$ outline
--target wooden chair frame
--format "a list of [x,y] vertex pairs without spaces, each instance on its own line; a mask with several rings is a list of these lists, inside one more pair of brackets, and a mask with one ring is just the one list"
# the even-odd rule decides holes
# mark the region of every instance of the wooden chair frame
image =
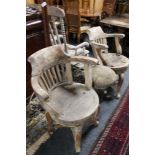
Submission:
[[[92,47],[94,54],[95,57],[99,60],[100,64],[107,66],[108,66],[115,71],[118,75],[119,76],[118,81],[116,87],[114,87],[116,93],[116,97],[119,98],[120,96],[120,90],[123,83],[124,77],[124,73],[128,67],[129,63],[128,62],[128,58],[122,55],[122,48],[120,43],[120,39],[124,38],[126,36],[123,34],[118,33],[112,34],[108,34],[103,32],[102,28],[99,26],[95,27],[94,27],[88,30],[87,33],[89,37],[90,43]],[[108,51],[107,38],[109,38],[110,37],[114,37],[115,41],[116,53],[109,53]],[[112,63],[110,62],[115,61],[116,60],[122,64],[120,65],[118,65],[113,63],[113,65],[110,64]],[[106,57],[111,61],[107,62],[105,58]],[[113,58],[114,55],[115,59],[115,60]]]
[[[92,81],[91,66],[99,64],[97,59],[84,56],[69,56],[65,55],[63,49],[62,45],[55,45],[50,47],[45,48],[31,55],[27,60],[31,63],[32,69],[32,75],[31,79],[32,87],[36,95],[42,103],[42,107],[47,111],[46,115],[48,126],[49,133],[53,132],[56,129],[60,127],[69,127],[73,134],[75,145],[76,152],[80,152],[80,144],[81,138],[82,128],[84,124],[89,122],[98,125],[99,101],[98,96],[92,88]],[[91,97],[85,97],[83,101],[79,101],[86,105],[88,104],[92,107],[84,110],[90,110],[82,114],[85,116],[79,116],[79,119],[77,119],[79,114],[77,112],[75,121],[71,121],[74,116],[75,116],[75,112],[72,114],[73,116],[65,116],[65,112],[62,110],[71,110],[60,106],[61,109],[55,108],[56,104],[57,104],[55,100],[56,96],[51,97],[50,93],[51,94],[57,90],[63,88],[63,90],[75,88],[73,89],[77,90],[81,90],[87,94]],[[85,84],[74,83],[71,68],[71,61],[77,61],[84,64]],[[72,95],[74,96],[70,96],[74,100],[71,102],[75,102],[74,97],[75,99],[76,94]],[[60,100],[65,95],[62,92],[63,96],[56,97]],[[67,100],[62,101],[67,104]],[[93,101],[89,100],[92,98],[93,96]],[[81,114],[82,108],[79,113]],[[83,96],[79,96],[80,98]],[[92,103],[92,105],[89,104]]]

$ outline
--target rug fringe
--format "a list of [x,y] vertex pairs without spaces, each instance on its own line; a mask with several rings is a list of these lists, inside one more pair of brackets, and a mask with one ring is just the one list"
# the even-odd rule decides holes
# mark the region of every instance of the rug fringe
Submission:
[[33,144],[31,145],[33,146],[29,146],[31,147],[27,149],[26,154],[28,155],[32,155],[37,151],[41,144],[47,141],[50,137],[49,133],[47,132],[45,133]]

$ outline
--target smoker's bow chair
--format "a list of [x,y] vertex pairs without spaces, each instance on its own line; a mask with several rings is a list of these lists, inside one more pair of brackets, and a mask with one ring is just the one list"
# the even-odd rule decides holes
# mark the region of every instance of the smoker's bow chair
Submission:
[[[90,58],[85,56],[69,56],[65,55],[63,49],[63,45],[55,45],[40,50],[30,56],[27,60],[31,63],[32,69],[32,74],[31,81],[32,87],[35,93],[38,97],[42,104],[42,107],[47,111],[46,115],[49,126],[48,126],[50,133],[51,129],[56,129],[59,127],[67,127],[71,128],[73,135],[75,143],[76,152],[80,152],[80,145],[82,128],[86,122],[89,122],[97,125],[98,124],[99,100],[97,93],[92,89],[91,66],[98,64],[98,60],[94,58]],[[71,61],[76,61],[84,63],[85,72],[85,84],[76,83],[73,81],[71,69]]]
[[[118,75],[119,76],[118,81],[115,88],[116,96],[118,99],[120,96],[120,90],[123,83],[124,77],[124,73],[128,67],[129,63],[129,62],[128,58],[122,55],[122,48],[119,42],[120,37],[121,38],[123,38],[126,36],[123,34],[108,34],[104,33],[101,27],[99,26],[91,28],[87,31],[87,33],[89,37],[90,43],[92,47],[94,55],[100,62],[100,64],[102,64],[106,66],[108,66],[115,71]],[[115,39],[116,52],[110,53],[108,51],[107,38],[110,37],[114,37]]]
[[[89,53],[89,51],[84,48],[89,46],[89,43],[85,42],[82,43],[76,46],[75,46],[68,44],[67,43],[65,29],[64,23],[65,13],[63,9],[53,6],[47,6],[47,13],[50,18],[49,21],[49,25],[50,37],[51,45],[61,44],[64,43],[64,48],[65,52],[69,54],[70,55],[88,55]],[[61,28],[60,28],[61,30],[58,29],[58,28],[59,24]]]

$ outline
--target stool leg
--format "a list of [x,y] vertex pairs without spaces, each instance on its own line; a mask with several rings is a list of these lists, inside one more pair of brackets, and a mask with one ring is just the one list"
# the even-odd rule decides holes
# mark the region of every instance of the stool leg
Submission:
[[99,106],[97,111],[95,113],[93,117],[92,118],[92,123],[96,126],[98,126],[99,122],[99,118],[100,106]]
[[120,90],[124,80],[124,73],[118,74],[119,77],[118,82],[115,87],[114,90],[115,88],[115,92],[116,96],[115,94],[116,98],[120,98]]
[[82,126],[76,126],[78,127],[73,127],[71,128],[74,139],[75,147],[76,152],[80,152],[81,139],[82,131]]

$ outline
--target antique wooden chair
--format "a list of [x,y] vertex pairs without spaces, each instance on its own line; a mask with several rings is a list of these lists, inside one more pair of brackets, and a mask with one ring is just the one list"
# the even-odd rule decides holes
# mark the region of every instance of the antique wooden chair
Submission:
[[[65,29],[64,23],[65,13],[63,9],[53,6],[48,6],[47,9],[48,16],[50,17],[49,22],[50,37],[51,45],[61,44],[64,43],[64,48],[65,52],[71,55],[88,55],[89,53],[89,51],[84,48],[89,46],[89,43],[85,42],[82,43],[76,46],[75,46],[68,44],[67,43]],[[61,27],[59,31],[58,26],[60,26]]]
[[[63,45],[55,45],[40,50],[30,56],[27,60],[31,63],[32,69],[31,82],[33,90],[38,97],[41,102],[42,107],[47,111],[46,115],[49,126],[49,132],[51,132],[55,129],[62,127],[69,127],[73,134],[75,145],[76,152],[80,152],[80,145],[82,128],[84,124],[89,122],[98,125],[99,100],[98,96],[94,90],[92,89],[91,66],[99,63],[97,59],[84,56],[68,56],[64,54]],[[72,73],[71,68],[71,61],[77,61],[85,64],[85,84],[77,83],[73,81]]]
[[69,37],[68,37],[70,33],[76,34],[77,36],[77,42],[80,43],[80,34],[85,33],[87,29],[88,29],[92,26],[91,25],[88,21],[89,20],[86,20],[82,18],[81,19],[80,12],[80,7],[79,0],[67,0],[63,1],[64,5],[63,3],[64,7],[66,16],[66,20],[67,26],[66,24],[67,32],[67,37],[69,41]]
[[[99,26],[91,28],[87,31],[87,33],[89,37],[90,43],[92,47],[94,54],[94,55],[100,62],[102,64],[106,66],[108,66],[112,69],[117,73],[119,77],[117,85],[115,88],[116,94],[117,92],[116,97],[119,98],[120,96],[120,94],[119,94],[123,81],[124,77],[124,73],[128,67],[129,61],[128,63],[128,58],[122,55],[122,48],[119,42],[119,39],[125,37],[125,35],[123,34],[108,34],[104,33],[101,27]],[[108,51],[107,38],[109,37],[113,37],[115,38],[116,52],[114,50],[113,53],[109,53]]]

